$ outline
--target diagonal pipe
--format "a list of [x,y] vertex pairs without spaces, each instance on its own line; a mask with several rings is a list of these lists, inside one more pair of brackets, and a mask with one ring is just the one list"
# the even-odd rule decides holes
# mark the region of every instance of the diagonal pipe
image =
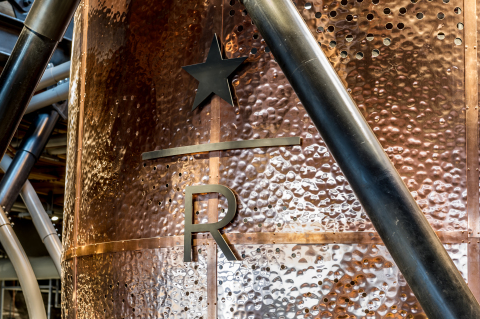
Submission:
[[57,111],[52,109],[37,115],[31,125],[20,145],[12,161],[0,182],[0,204],[8,213],[15,202],[33,167],[41,155],[55,126],[60,116]]
[[471,319],[479,317],[480,307],[478,303],[399,175],[385,153],[382,147],[349,95],[291,0],[243,0],[246,9],[305,108],[343,172],[403,275],[429,318],[442,319]]
[[[59,274],[61,274],[61,255],[62,251],[61,244],[56,231],[39,198],[30,182],[26,180],[20,192],[20,194],[29,212],[33,222],[54,263]],[[0,169],[7,172],[13,160],[8,155],[4,155],[0,163]]]
[[51,57],[58,44],[62,39],[80,0],[36,0],[30,10],[16,44],[0,76],[0,159],[2,158],[16,130]]

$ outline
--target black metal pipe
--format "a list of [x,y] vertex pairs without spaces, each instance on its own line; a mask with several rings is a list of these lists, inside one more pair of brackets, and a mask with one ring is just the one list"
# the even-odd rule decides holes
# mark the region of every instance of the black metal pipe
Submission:
[[25,21],[25,25],[5,66],[0,77],[0,159],[2,158],[21,120],[26,108],[45,69],[58,43],[62,38],[80,0],[36,0],[33,5]]
[[291,0],[244,0],[243,2],[249,14],[311,118],[350,184],[396,263],[412,289],[428,317],[438,319],[463,319],[478,318],[480,314],[480,306],[473,295],[414,199],[385,153],[382,147],[349,95]]
[[48,141],[59,117],[58,111],[52,110],[37,115],[22,141],[8,169],[0,182],[0,205],[7,213],[12,208],[34,165],[42,153],[44,148]]
[[56,41],[47,38],[39,35],[24,27],[21,33],[14,49],[0,77],[0,159],[4,154],[17,128],[30,101],[32,95],[35,90],[37,83],[41,77],[50,58],[57,45]]

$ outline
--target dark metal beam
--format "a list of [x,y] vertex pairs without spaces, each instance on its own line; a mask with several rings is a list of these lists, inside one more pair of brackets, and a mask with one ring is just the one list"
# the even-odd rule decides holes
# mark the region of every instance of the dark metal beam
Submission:
[[389,251],[429,318],[442,319],[462,319],[479,318],[480,306],[473,295],[414,199],[385,153],[382,147],[349,95],[291,0],[243,0],[244,4],[248,12],[311,118],[343,172]]
[[11,164],[0,182],[0,205],[5,211],[9,212],[18,197],[21,190],[28,178],[34,165],[39,158],[43,151],[59,118],[57,111],[53,109],[37,115],[34,121],[22,141],[18,150],[15,155]]
[[28,104],[42,75],[49,61],[71,20],[80,0],[36,0],[33,5],[25,21],[25,25],[0,77],[0,158],[2,158],[22,118]]

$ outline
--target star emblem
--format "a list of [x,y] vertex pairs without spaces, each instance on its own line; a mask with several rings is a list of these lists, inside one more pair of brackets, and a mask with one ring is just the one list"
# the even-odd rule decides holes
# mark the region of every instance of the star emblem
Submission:
[[193,105],[192,111],[196,109],[202,102],[212,94],[216,94],[231,105],[233,106],[233,101],[228,81],[228,77],[248,58],[244,57],[232,59],[223,59],[221,53],[220,45],[216,34],[215,34],[205,63],[186,66],[181,67],[200,82],[198,88]]

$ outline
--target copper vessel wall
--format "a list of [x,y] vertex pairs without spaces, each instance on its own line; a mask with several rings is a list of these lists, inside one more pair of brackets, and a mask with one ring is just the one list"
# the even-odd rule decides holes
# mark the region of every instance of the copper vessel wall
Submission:
[[[98,317],[206,318],[214,305],[220,318],[267,317],[282,316],[340,318],[426,317],[384,247],[378,242],[342,242],[331,235],[346,232],[375,234],[372,226],[314,126],[240,2],[235,0],[125,1],[84,1],[76,13],[69,104],[69,132],[64,232],[64,269],[63,318],[87,318]],[[465,278],[467,271],[468,219],[466,208],[466,145],[464,74],[463,2],[459,0],[443,1],[395,2],[296,0],[296,5],[435,230],[448,237],[447,248]],[[183,247],[173,241],[170,247],[135,246],[133,240],[183,235],[184,188],[188,186],[215,183],[229,187],[237,194],[238,214],[225,233],[266,233],[267,242],[233,245],[242,262],[233,266],[220,254],[213,265],[207,245],[199,249],[196,263],[182,263]],[[220,37],[226,58],[249,57],[231,81],[234,107],[214,98],[208,104],[191,112],[198,82],[180,67],[205,61],[214,32]],[[141,153],[160,149],[217,142],[293,136],[301,136],[303,145],[226,151],[142,161]],[[195,202],[197,222],[207,222],[213,209],[220,219],[228,204],[221,196],[216,204],[207,196],[198,196]],[[274,234],[325,233],[333,242],[315,244],[275,243]],[[102,252],[102,243],[123,242],[119,251]],[[208,267],[216,267],[217,285],[212,289]],[[207,301],[212,290],[219,296],[216,306]]]

